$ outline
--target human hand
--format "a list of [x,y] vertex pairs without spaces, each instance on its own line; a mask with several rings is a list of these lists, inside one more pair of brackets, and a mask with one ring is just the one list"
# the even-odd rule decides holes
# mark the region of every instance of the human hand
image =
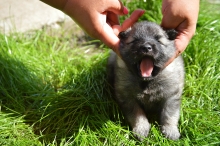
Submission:
[[125,20],[122,25],[119,25],[118,15],[124,15],[128,14],[128,10],[127,9],[120,1],[121,0],[98,0],[100,1],[94,0],[68,0],[65,5],[63,9],[64,12],[68,15],[83,29],[91,36],[95,38],[99,39],[112,49],[119,55],[120,55],[118,51],[120,39],[117,37],[118,33],[125,30],[134,24],[138,19],[144,12],[143,10],[135,10],[128,19]]
[[189,42],[195,33],[199,10],[199,0],[163,0],[162,5],[162,12],[163,16],[161,24],[162,27],[166,29],[175,29],[178,33],[178,34],[175,40],[176,52],[175,56],[174,56],[166,63],[165,67],[168,65],[185,50]]

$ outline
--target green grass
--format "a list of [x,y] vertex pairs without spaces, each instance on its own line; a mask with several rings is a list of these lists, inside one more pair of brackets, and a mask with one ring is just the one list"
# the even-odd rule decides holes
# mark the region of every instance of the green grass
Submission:
[[[182,100],[181,116],[179,124],[179,128],[182,136],[180,140],[176,141],[172,141],[163,137],[159,130],[158,125],[153,125],[147,139],[142,143],[134,139],[126,122],[117,106],[111,98],[106,79],[106,65],[109,49],[102,46],[93,50],[94,46],[87,44],[81,44],[77,43],[77,38],[66,35],[60,37],[47,34],[47,31],[43,30],[25,34],[12,34],[8,36],[0,33],[0,145],[10,146],[17,145],[21,146],[40,145],[110,145],[176,145],[220,145],[220,49],[220,38],[219,5],[212,5],[202,2],[198,25],[196,34],[183,54],[186,72],[185,87]],[[126,4],[131,11],[137,7],[142,8],[146,8],[146,12],[142,19],[154,21],[159,23],[161,18],[160,7],[160,1],[155,0],[148,3],[141,1],[131,4]]]

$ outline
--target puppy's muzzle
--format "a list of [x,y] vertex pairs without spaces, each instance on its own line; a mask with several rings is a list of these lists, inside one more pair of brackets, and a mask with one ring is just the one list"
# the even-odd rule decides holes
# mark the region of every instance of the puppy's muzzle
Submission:
[[151,52],[153,49],[152,45],[148,44],[145,44],[140,47],[140,48],[142,52]]
[[156,49],[154,44],[152,44],[147,42],[143,44],[139,47],[139,50],[142,55],[141,54],[142,57],[147,56],[152,56],[150,57],[154,58],[155,49]]

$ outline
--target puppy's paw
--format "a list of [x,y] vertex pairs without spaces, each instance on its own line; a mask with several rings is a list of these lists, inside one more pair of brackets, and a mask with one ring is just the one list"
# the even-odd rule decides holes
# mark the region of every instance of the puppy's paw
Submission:
[[166,136],[164,137],[166,137],[172,140],[176,140],[179,139],[180,135],[179,131],[177,127],[178,126],[169,125],[165,125],[167,126],[163,125],[161,128],[162,133]]
[[147,137],[150,129],[150,124],[149,123],[145,123],[145,124],[135,126],[134,128],[133,126],[133,130],[132,130],[134,134],[134,135],[138,140],[143,141],[145,137],[146,138]]

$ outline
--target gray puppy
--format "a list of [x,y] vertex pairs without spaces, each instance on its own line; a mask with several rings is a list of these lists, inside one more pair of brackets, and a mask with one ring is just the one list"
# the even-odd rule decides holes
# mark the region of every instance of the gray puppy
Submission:
[[174,61],[165,68],[164,69],[165,64],[170,58],[174,56],[175,52],[174,40],[176,36],[177,32],[173,30],[164,31],[158,24],[145,21],[136,23],[133,27],[119,34],[120,42],[120,46],[119,50],[122,58],[118,57],[113,51],[111,54],[108,61],[108,75],[110,83],[113,87],[115,98],[125,117],[128,121],[136,137],[141,141],[148,135],[150,128],[149,118],[156,116],[161,127],[162,133],[168,138],[174,140],[178,139],[180,135],[178,128],[178,123],[180,112],[181,96],[184,84],[184,66],[182,56],[177,57]]

